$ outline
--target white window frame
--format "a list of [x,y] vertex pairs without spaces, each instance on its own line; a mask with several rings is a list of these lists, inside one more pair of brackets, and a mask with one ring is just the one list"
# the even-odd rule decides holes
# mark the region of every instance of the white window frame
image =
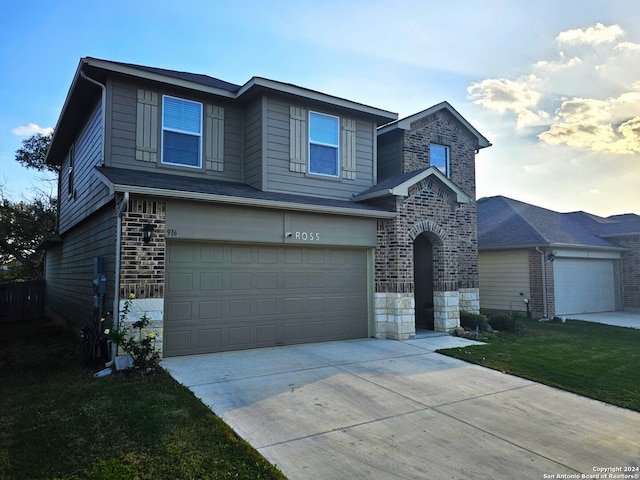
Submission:
[[[450,177],[450,150],[449,146],[444,145],[440,144],[432,143],[430,145],[430,157],[429,155],[430,166],[433,166],[439,170],[443,173],[448,177]],[[445,172],[442,172],[438,166],[433,165],[432,160],[432,155],[431,155],[433,147],[438,147],[443,149],[445,153]]]
[[[179,97],[168,95],[162,95],[162,129],[161,152],[161,164],[186,168],[198,169],[202,169],[203,150],[203,103]],[[169,128],[165,126],[165,99],[170,98],[177,100],[198,105],[200,110],[199,129],[199,133],[194,133],[194,132]],[[190,165],[166,161],[164,157],[165,150],[164,147],[164,139],[165,131],[198,137],[198,165]]]
[[[308,136],[309,140],[308,151],[308,170],[309,174],[333,178],[340,178],[340,146],[341,124],[340,117],[310,110],[308,114]],[[335,148],[336,152],[336,174],[333,175],[312,171],[311,145],[318,145],[328,147]],[[312,115],[317,115],[319,116],[333,118],[337,120],[337,144],[326,143],[312,140]]]

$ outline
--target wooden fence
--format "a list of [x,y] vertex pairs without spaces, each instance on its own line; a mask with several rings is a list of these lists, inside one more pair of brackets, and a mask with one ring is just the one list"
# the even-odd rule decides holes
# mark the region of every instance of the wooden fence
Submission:
[[44,314],[44,280],[32,280],[30,281],[20,282],[4,284],[0,284],[0,321],[16,321],[27,320],[42,317]]

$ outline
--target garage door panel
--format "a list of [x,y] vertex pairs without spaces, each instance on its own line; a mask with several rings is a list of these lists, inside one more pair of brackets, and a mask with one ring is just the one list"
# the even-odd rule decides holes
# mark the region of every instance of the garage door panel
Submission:
[[278,276],[276,272],[269,273],[257,273],[257,288],[261,290],[272,290],[278,288]]
[[240,326],[233,326],[228,328],[228,336],[229,334],[228,342],[230,346],[235,347],[240,347],[247,348],[252,344],[251,327],[244,325]]
[[247,317],[251,315],[251,301],[247,299],[240,300],[230,300],[228,303],[229,308],[228,313],[229,317]]
[[214,348],[221,345],[222,330],[219,328],[208,328],[204,329],[200,329],[198,330],[194,340],[197,344],[197,348],[201,350],[204,349]]
[[222,263],[223,261],[224,249],[220,246],[210,246],[202,246],[200,259],[202,263]]
[[583,259],[575,259],[559,258],[554,263],[554,278],[556,313],[560,315],[580,313],[610,311],[615,310],[616,305],[615,282],[615,273],[613,261],[609,260]]
[[223,275],[220,273],[204,273],[200,275],[200,291],[208,291],[221,290],[223,286]]
[[181,301],[177,301],[167,304],[165,308],[165,315],[169,318],[176,322],[183,321],[192,320],[192,311],[193,311],[191,302]]
[[218,300],[219,301],[206,301],[198,303],[199,307],[199,319],[218,319],[222,317],[222,301]]
[[192,273],[173,273],[168,275],[167,282],[167,287],[168,291],[192,291],[194,288],[194,279]]
[[364,251],[346,250],[341,251],[325,248],[192,244],[169,242],[167,252],[167,290],[165,294],[165,355],[169,356],[330,340],[366,337],[368,312],[366,272],[366,255]]

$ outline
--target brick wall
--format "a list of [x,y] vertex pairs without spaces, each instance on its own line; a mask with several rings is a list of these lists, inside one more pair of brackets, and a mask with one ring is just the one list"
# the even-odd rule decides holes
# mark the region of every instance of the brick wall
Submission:
[[[465,289],[465,306],[477,305],[477,300],[470,299],[478,289],[477,232],[477,217],[475,200],[468,204],[458,204],[443,183],[431,176],[410,188],[408,197],[393,199],[392,209],[398,213],[397,218],[378,222],[378,244],[376,250],[376,293],[409,294],[414,293],[413,242],[420,234],[426,234],[433,248],[433,292],[458,292],[461,288]],[[476,140],[448,111],[440,111],[413,123],[401,138],[402,144],[402,171],[406,173],[429,166],[429,144],[434,143],[448,146],[450,153],[450,179],[474,200],[475,198],[475,150]],[[447,327],[459,320],[457,299],[447,293],[444,307],[451,309],[455,306],[456,313],[447,312]],[[386,319],[392,316],[387,310]]]
[[[153,333],[155,346],[162,356],[163,344],[164,313],[165,257],[165,233],[166,204],[162,201],[140,197],[132,197],[122,216],[120,276],[120,312],[124,310],[125,302],[129,303],[130,313],[124,320],[128,322],[135,322],[144,315],[151,319],[147,329],[140,333],[144,336]],[[149,243],[143,243],[143,228],[147,223],[155,226]],[[135,299],[129,298],[133,294]]]
[[[164,202],[151,199],[137,198],[131,198],[128,207],[123,214],[122,222],[120,298],[125,299],[132,293],[138,298],[164,298],[165,262],[165,227],[166,207]],[[143,243],[143,226],[149,223],[155,225],[151,240],[148,244]]]
[[622,246],[631,249],[622,253],[620,264],[622,305],[622,308],[640,308],[640,236],[632,236],[628,237],[616,238],[615,241]]

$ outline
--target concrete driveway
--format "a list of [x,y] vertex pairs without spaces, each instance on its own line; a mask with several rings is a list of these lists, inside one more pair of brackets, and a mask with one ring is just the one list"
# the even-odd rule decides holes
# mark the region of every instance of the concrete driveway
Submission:
[[578,314],[567,315],[567,318],[606,324],[616,326],[640,329],[640,309],[628,309],[630,310],[598,313]]
[[[432,336],[406,341],[366,339],[164,359],[162,364],[176,380],[187,386],[220,417],[270,461],[279,467],[290,480],[337,479],[528,479],[561,478],[559,474],[577,474],[579,478],[600,474],[599,468],[637,468],[640,464],[640,414],[434,353],[435,349],[474,343],[449,336]],[[639,478],[637,469],[627,473],[637,476],[619,478]]]

